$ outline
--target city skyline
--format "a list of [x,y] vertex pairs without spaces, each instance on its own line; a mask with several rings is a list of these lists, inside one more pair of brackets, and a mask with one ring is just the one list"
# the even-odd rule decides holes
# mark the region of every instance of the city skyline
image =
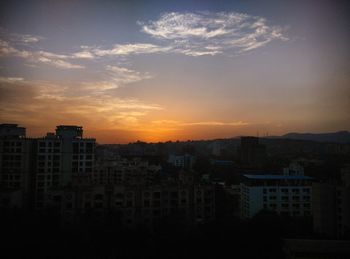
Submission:
[[16,123],[27,128],[29,136],[41,136],[62,124],[84,126],[87,136],[96,136],[98,143],[124,143],[140,140],[152,142],[174,140],[226,138],[235,136],[260,134],[279,135],[290,132],[326,132],[350,129],[349,54],[349,20],[347,16],[348,6],[341,1],[298,1],[285,2],[277,1],[252,2],[236,1],[189,1],[166,3],[155,1],[144,3],[136,1],[92,1],[88,2],[76,1],[48,2],[34,1],[22,2],[12,1],[2,4],[0,24],[0,82],[1,100],[0,115],[2,123]]

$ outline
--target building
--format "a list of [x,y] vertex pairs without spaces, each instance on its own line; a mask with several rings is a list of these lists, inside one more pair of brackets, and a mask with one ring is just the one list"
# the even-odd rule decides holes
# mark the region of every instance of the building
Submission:
[[159,177],[161,166],[157,165],[150,165],[147,161],[143,161],[139,159],[134,159],[130,160],[126,159],[117,159],[113,160],[102,160],[96,161],[92,176],[92,184],[103,185],[146,185],[151,183],[155,181]]
[[33,192],[33,181],[32,177],[33,167],[35,140],[26,138],[26,129],[15,124],[0,124],[0,185],[1,189],[6,190],[6,196],[10,193],[16,193],[20,189],[22,197],[20,199],[22,200],[21,204],[24,206],[28,206],[32,197],[30,196]]
[[250,175],[244,174],[241,183],[241,200],[240,204],[241,210],[241,218],[252,218],[259,212],[262,210],[271,210],[276,212],[281,215],[300,216],[307,216],[311,215],[312,207],[311,203],[312,187],[312,178],[304,175]]
[[94,164],[95,139],[89,138],[83,138],[83,129],[79,126],[73,126],[61,125],[56,127],[56,134],[52,133],[48,133],[46,137],[36,139],[37,144],[35,152],[36,154],[34,176],[35,174],[35,207],[40,208],[44,207],[48,190],[53,187],[65,186],[70,185],[74,182],[89,181],[91,177]]
[[283,175],[304,175],[304,170],[303,166],[299,165],[301,164],[296,163],[292,163],[288,166],[290,167],[283,168]]
[[341,175],[341,180],[338,182],[317,182],[313,183],[313,193],[312,197],[313,209],[313,213],[314,231],[329,238],[350,238],[350,172],[348,168],[342,170]]
[[75,225],[86,222],[87,216],[92,216],[89,223],[95,223],[100,224],[106,221],[107,215],[113,215],[113,221],[118,222],[123,226],[128,227],[146,226],[153,227],[170,217],[178,224],[193,225],[207,222],[215,218],[215,194],[213,185],[204,184],[185,185],[161,184],[154,184],[142,187],[138,186],[118,185],[103,185],[75,186],[53,189],[49,191],[49,201],[50,206],[58,211],[61,217],[63,225]]
[[265,163],[267,155],[265,145],[259,143],[259,138],[257,137],[248,136],[244,137],[241,137],[241,144],[239,150],[239,156],[241,164],[246,166],[253,167],[259,167],[263,165]]
[[313,259],[323,258],[323,259],[346,258],[350,258],[350,241],[340,240],[320,240],[298,239],[284,239],[284,244],[283,249],[285,254],[285,258],[290,259],[302,259],[306,258]]
[[27,207],[41,208],[45,207],[45,202],[48,191],[51,187],[65,186],[71,184],[75,181],[87,181],[91,177],[94,159],[95,139],[83,138],[83,127],[62,125],[56,127],[56,133],[47,133],[46,137],[38,138],[26,138],[26,129],[15,124],[0,124],[0,184],[3,188],[15,190],[21,190],[23,194],[23,205]]
[[193,166],[195,162],[195,157],[191,155],[187,154],[183,155],[170,155],[168,159],[168,163],[169,163],[175,167],[181,168],[184,169],[191,169]]

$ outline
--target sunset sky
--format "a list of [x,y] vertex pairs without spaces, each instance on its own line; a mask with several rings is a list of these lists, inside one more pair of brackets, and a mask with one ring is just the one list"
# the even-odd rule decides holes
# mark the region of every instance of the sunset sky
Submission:
[[153,141],[226,138],[241,135],[279,135],[291,132],[326,132],[350,129],[350,10],[345,1],[218,1],[179,1],[0,1],[0,123],[16,123],[27,128],[27,136],[41,136],[63,124],[84,126],[85,136],[95,137],[99,143],[125,143],[138,140]]

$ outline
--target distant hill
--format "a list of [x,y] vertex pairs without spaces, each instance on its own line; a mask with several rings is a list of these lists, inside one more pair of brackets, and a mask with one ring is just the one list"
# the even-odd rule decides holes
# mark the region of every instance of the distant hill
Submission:
[[345,143],[350,143],[350,132],[348,131],[338,131],[340,132],[328,133],[289,133],[282,136],[280,137],[283,138],[297,140],[307,140],[321,142]]

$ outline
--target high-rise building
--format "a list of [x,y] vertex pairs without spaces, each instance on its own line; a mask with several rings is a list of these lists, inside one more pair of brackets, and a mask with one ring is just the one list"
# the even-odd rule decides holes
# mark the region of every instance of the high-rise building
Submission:
[[39,208],[43,207],[45,202],[48,190],[52,187],[62,186],[66,186],[73,183],[75,181],[88,181],[91,176],[93,168],[95,144],[95,139],[89,138],[83,138],[83,131],[81,126],[73,126],[61,125],[56,127],[56,134],[52,133],[48,133],[46,137],[37,139],[37,156],[35,168],[35,191],[36,189],[35,195],[36,207]]
[[[35,143],[33,139],[26,138],[26,129],[15,124],[0,124],[0,186],[6,197],[11,197],[14,192],[16,197],[20,196],[22,206],[28,205],[30,200],[33,186],[32,172],[33,166],[32,162],[34,158],[34,154],[33,151]],[[17,195],[20,191],[21,195]],[[11,207],[11,203],[7,205]]]

